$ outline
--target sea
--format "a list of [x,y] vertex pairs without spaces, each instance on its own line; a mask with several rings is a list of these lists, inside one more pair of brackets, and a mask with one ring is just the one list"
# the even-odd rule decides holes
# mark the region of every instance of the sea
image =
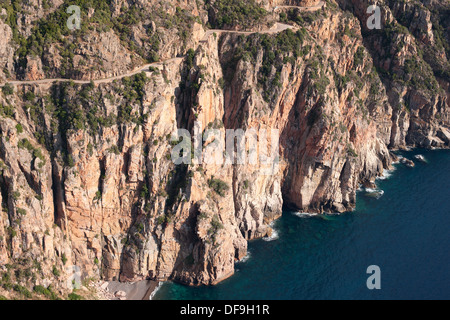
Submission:
[[[414,169],[398,162],[392,171],[386,171],[377,182],[377,189],[359,189],[355,211],[337,215],[311,215],[286,210],[273,226],[276,232],[273,237],[249,242],[249,255],[235,266],[235,275],[216,286],[190,287],[171,282],[164,283],[154,296],[154,300],[359,300],[450,299],[450,150],[418,150],[397,152],[397,155],[415,161]],[[368,285],[378,283],[378,288]]]

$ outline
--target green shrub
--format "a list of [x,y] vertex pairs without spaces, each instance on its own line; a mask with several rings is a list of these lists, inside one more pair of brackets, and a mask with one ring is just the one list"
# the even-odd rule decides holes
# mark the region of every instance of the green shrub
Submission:
[[18,147],[22,149],[26,149],[31,152],[34,148],[32,144],[28,141],[29,140],[25,138],[21,140],[18,143]]
[[158,225],[160,225],[164,223],[165,223],[166,219],[167,218],[163,215],[158,217],[156,222],[157,222]]
[[23,133],[23,128],[21,124],[17,124],[16,127],[17,133],[19,134]]
[[51,300],[58,300],[58,296],[53,292],[51,287],[46,288],[40,285],[36,285],[35,287],[34,285],[33,291],[36,293],[44,295],[47,298]]
[[40,285],[36,285],[35,287],[34,285],[33,291],[39,294],[45,294],[48,290],[44,287]]
[[4,95],[8,96],[13,94],[14,92],[14,88],[10,83],[6,83],[2,88],[2,93],[3,91]]
[[71,168],[73,168],[75,166],[75,162],[72,155],[70,154],[68,154],[66,158],[66,165]]
[[347,154],[350,156],[355,158],[359,156],[358,155],[354,149],[350,146],[348,146],[347,149]]
[[229,189],[229,187],[227,183],[219,179],[215,179],[213,176],[212,178],[208,180],[208,186],[212,189],[218,194],[223,197],[227,194],[226,193]]
[[253,0],[248,0],[244,1],[238,0],[217,0],[212,3],[210,1],[206,1],[206,7],[210,14],[209,23],[215,28],[222,29],[226,27],[240,26],[244,28],[249,28],[259,23],[268,13],[267,11],[262,8]]
[[13,290],[19,293],[25,297],[30,299],[32,298],[32,294],[31,293],[27,288],[17,284],[13,286]]
[[21,195],[19,191],[14,191],[12,194],[12,196],[15,201],[19,200],[19,199]]
[[229,85],[234,77],[236,72],[236,68],[240,60],[249,61],[255,64],[259,54],[263,53],[261,66],[258,71],[258,84],[262,89],[262,94],[265,101],[270,103],[281,86],[281,71],[286,63],[294,64],[296,60],[304,54],[304,51],[308,52],[309,48],[303,47],[303,43],[306,36],[306,32],[302,30],[295,32],[289,29],[276,35],[262,34],[255,34],[241,39],[242,43],[235,50],[228,60],[223,60],[222,65],[224,72],[224,80],[225,86]]
[[27,149],[35,158],[39,158],[42,162],[41,167],[45,164],[46,161],[44,155],[43,155],[41,150],[37,148],[33,147],[33,145],[27,140],[29,139],[24,138],[18,142],[18,147],[22,149]]
[[102,194],[101,191],[97,191],[95,197],[94,196],[94,201],[100,200],[102,198]]
[[363,64],[365,54],[365,50],[364,47],[360,46],[357,50],[354,56],[354,64],[355,68]]
[[71,300],[82,300],[82,297],[79,295],[75,293],[71,293],[68,295],[68,299]]
[[216,231],[220,230],[224,228],[220,221],[219,222],[219,217],[216,215],[215,214],[211,222],[211,224],[212,228]]
[[89,155],[92,156],[93,154],[93,150],[94,148],[92,144],[90,142],[87,146],[87,150]]
[[214,215],[212,220],[211,221],[211,226],[208,231],[208,234],[211,238],[214,244],[216,243],[216,239],[217,235],[220,230],[224,229],[224,227],[220,221],[218,216],[216,215]]
[[27,101],[33,101],[35,98],[35,94],[33,92],[29,91],[24,95],[24,99]]
[[10,105],[6,105],[1,104],[0,107],[0,116],[11,118],[14,118],[15,112],[14,107]]
[[59,277],[60,276],[60,272],[55,265],[54,267],[53,265],[52,272],[56,277]]
[[14,228],[10,227],[8,227],[7,230],[8,233],[11,238],[15,237],[17,234],[16,230]]
[[61,257],[61,259],[63,263],[63,265],[65,265],[68,259],[67,258],[65,254],[63,253]]
[[197,218],[200,220],[203,220],[208,218],[208,216],[206,212],[201,212],[198,216]]
[[118,155],[120,154],[120,150],[118,146],[115,145],[111,147],[107,150],[111,153],[116,154],[114,155]]

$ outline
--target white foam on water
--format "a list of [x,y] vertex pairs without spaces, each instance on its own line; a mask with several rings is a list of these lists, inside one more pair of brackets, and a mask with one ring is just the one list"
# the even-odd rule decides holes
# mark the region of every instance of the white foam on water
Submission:
[[276,240],[279,238],[279,235],[277,231],[278,230],[272,229],[272,233],[271,236],[267,237],[264,237],[263,240],[268,242]]
[[386,180],[390,178],[395,170],[395,168],[393,169],[384,169],[382,175],[376,178],[379,180]]
[[414,157],[418,160],[426,163],[427,162],[426,158],[422,155],[418,154],[420,155],[417,155]]
[[249,251],[247,251],[247,255],[245,256],[240,260],[235,263],[244,263],[249,260],[251,256],[251,252]]
[[330,217],[339,216],[343,214],[343,213],[338,212],[334,212],[332,213],[327,213],[322,216],[326,217]]
[[400,164],[402,160],[403,159],[405,158],[401,155],[397,155],[397,159],[399,160],[393,162],[392,164],[397,165],[395,164]]
[[272,229],[272,233],[271,236],[262,238],[263,240],[268,242],[276,240],[279,238],[279,234],[277,230],[274,227],[276,221],[272,221],[269,225]]
[[384,195],[384,191],[379,189],[367,188],[365,190],[367,194],[371,195],[372,196],[373,196],[378,199],[382,197]]
[[315,217],[319,215],[320,214],[315,213],[311,213],[299,212],[294,212],[293,214],[301,218],[306,218]]
[[151,294],[149,298],[149,300],[152,300],[155,295],[162,286],[163,284],[163,282],[159,282],[157,287],[155,289]]

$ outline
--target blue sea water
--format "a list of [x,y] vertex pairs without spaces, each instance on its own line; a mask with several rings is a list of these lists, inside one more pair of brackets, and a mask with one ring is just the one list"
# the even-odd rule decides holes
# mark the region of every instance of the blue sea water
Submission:
[[[330,299],[450,299],[450,150],[436,151],[417,150],[400,154],[417,163],[414,169],[401,164],[395,165],[396,169],[388,179],[377,181],[378,189],[385,191],[382,195],[378,193],[359,192],[356,211],[334,216],[301,217],[287,210],[274,226],[280,237],[270,242],[261,240],[253,241],[249,244],[250,259],[236,264],[236,275],[216,286],[193,288],[169,282],[164,284],[155,295],[155,300],[187,299],[222,300],[261,299],[265,300]],[[381,290],[368,290],[366,283],[368,277],[367,268],[375,264],[381,268]],[[421,162],[413,157],[418,154],[423,154],[428,163]]]

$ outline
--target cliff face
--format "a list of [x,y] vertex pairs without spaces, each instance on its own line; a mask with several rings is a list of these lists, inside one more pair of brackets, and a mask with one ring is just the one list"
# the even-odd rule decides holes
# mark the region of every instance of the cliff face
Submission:
[[[0,214],[0,264],[6,273],[18,270],[33,271],[15,279],[23,286],[51,284],[63,294],[68,292],[75,265],[80,268],[83,279],[100,278],[108,280],[171,279],[192,285],[215,284],[233,274],[235,261],[247,254],[247,240],[271,235],[270,223],[282,215],[282,205],[309,212],[343,212],[354,208],[358,184],[372,181],[392,164],[390,149],[409,147],[446,147],[450,145],[449,117],[448,36],[443,28],[450,5],[431,1],[381,2],[384,30],[366,30],[368,2],[354,1],[329,2],[324,9],[309,14],[285,7],[278,18],[294,27],[276,34],[211,34],[202,41],[204,31],[199,22],[209,18],[202,6],[177,1],[178,9],[168,1],[160,2],[135,1],[132,8],[143,8],[148,4],[175,15],[198,17],[198,22],[189,20],[189,28],[167,29],[161,24],[165,15],[150,21],[143,19],[127,29],[132,41],[124,41],[117,25],[109,30],[95,29],[83,36],[67,74],[86,79],[122,74],[144,60],[143,55],[157,54],[162,58],[171,58],[186,51],[188,55],[151,67],[144,73],[109,82],[85,84],[64,83],[5,86],[0,96],[0,178],[2,210]],[[274,171],[262,175],[262,163],[253,165],[199,164],[175,165],[170,157],[174,144],[170,137],[179,127],[194,133],[195,122],[201,131],[214,128],[223,135],[204,141],[204,148],[225,145],[226,129],[278,129],[280,154]],[[29,54],[19,59],[13,45],[0,47],[1,77],[30,79],[62,75],[54,46],[62,46],[49,42],[40,56]],[[0,19],[1,44],[13,43],[14,29]],[[118,18],[131,3],[116,0],[109,9]],[[158,30],[159,50],[145,46],[154,30]],[[90,68],[98,63],[97,59],[104,61],[105,71]],[[183,32],[193,33],[184,44],[179,41]],[[38,11],[28,19],[37,19],[50,11]],[[23,35],[32,32],[20,24],[17,30]],[[258,136],[259,140],[270,144],[270,137]],[[28,62],[17,69],[17,59]],[[54,9],[62,4],[54,0]]]
[[[450,65],[448,59],[448,3],[431,1],[416,2],[412,1],[403,2],[389,1],[380,2],[382,21],[388,27],[378,32],[370,32],[364,23],[365,44],[374,58],[374,63],[382,77],[385,84],[390,105],[394,107],[393,122],[390,147],[394,148],[405,145],[430,147],[448,145],[449,102],[447,96],[448,84],[450,76]],[[373,1],[354,1],[347,6],[353,7],[357,16],[363,21],[367,16],[365,10]]]
[[[49,78],[64,78],[88,80],[111,77],[124,74],[148,62],[160,61],[185,54],[188,48],[195,47],[204,32],[202,26],[206,13],[197,6],[197,2],[183,1],[151,1],[147,0],[127,1],[81,1],[77,4],[80,9],[80,26],[76,28],[75,11],[67,10],[73,2],[61,0],[49,0],[44,4],[38,0],[28,1],[15,0],[3,2],[0,10],[2,34],[2,50],[8,50],[1,55],[3,61],[0,76],[7,70],[5,77],[9,79],[34,80]],[[74,25],[73,30],[69,30],[68,21]]]

